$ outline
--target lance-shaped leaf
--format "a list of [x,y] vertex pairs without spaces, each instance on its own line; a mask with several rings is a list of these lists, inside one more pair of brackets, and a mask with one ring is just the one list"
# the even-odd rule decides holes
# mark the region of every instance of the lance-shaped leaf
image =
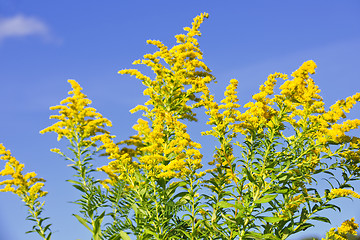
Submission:
[[234,207],[234,204],[232,204],[228,202],[224,201],[221,201],[217,203],[217,207],[218,206],[221,208],[227,208]]
[[279,195],[275,194],[273,195],[267,195],[253,202],[257,204],[260,203],[266,203],[271,201],[277,197]]
[[278,217],[263,217],[264,220],[270,223],[275,223],[280,221],[283,220],[282,218]]
[[322,217],[316,216],[318,217],[314,217],[310,218],[310,219],[324,222],[332,224],[331,223],[331,222],[328,218],[324,217]]
[[128,235],[128,234],[123,231],[120,231],[120,233],[121,239],[126,240],[131,240],[131,239]]
[[85,226],[91,233],[92,231],[91,229],[88,225],[88,221],[85,219],[79,216],[80,215],[73,214],[73,216],[75,216],[81,224]]

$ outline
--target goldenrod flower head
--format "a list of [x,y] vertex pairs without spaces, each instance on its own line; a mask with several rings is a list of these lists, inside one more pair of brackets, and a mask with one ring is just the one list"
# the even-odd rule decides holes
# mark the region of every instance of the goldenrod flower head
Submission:
[[331,189],[330,193],[328,195],[329,198],[331,199],[339,197],[345,197],[349,196],[360,199],[360,195],[352,190],[348,189]]
[[0,189],[0,192],[12,192],[20,196],[24,202],[28,204],[32,204],[39,198],[46,195],[48,193],[40,189],[44,186],[45,179],[40,178],[36,178],[36,173],[32,172],[23,175],[22,170],[23,172],[24,165],[19,163],[16,158],[12,156],[10,151],[5,148],[1,143],[0,146],[0,159],[6,161],[5,168],[0,172],[0,176],[8,176],[11,178],[0,182],[0,186],[5,185],[4,189]]
[[349,113],[349,112],[353,107],[356,103],[356,102],[360,101],[360,93],[357,93],[352,96],[349,97],[344,100],[340,100],[330,107],[330,111],[326,112],[324,115],[324,119],[330,123],[334,123],[336,122],[341,118],[346,118],[346,117],[345,113]]
[[57,153],[59,154],[61,151],[61,150],[57,148],[54,148],[49,150],[52,152]]
[[[201,145],[192,141],[186,131],[186,125],[179,120],[186,119],[192,121],[196,121],[195,114],[192,109],[205,105],[203,100],[210,93],[207,84],[214,80],[210,70],[205,63],[201,61],[203,55],[199,48],[198,40],[194,37],[202,35],[199,30],[201,24],[208,15],[206,12],[194,18],[191,28],[189,27],[183,29],[188,33],[175,36],[178,44],[170,48],[166,46],[161,42],[157,40],[148,40],[147,43],[157,47],[158,51],[152,54],[148,54],[144,55],[143,59],[134,61],[133,64],[143,64],[151,68],[155,74],[155,78],[152,79],[135,69],[125,69],[118,72],[121,74],[131,74],[140,80],[147,87],[142,94],[149,96],[149,100],[145,104],[145,106],[140,105],[131,110],[131,114],[140,110],[144,112],[143,116],[147,117],[150,121],[139,119],[134,128],[138,133],[136,136],[138,140],[136,151],[139,167],[143,171],[150,177],[166,178],[183,177],[191,174],[195,174],[197,169],[201,168],[201,155],[199,149]],[[200,93],[200,97],[195,95]],[[189,104],[191,101],[196,103]]]
[[48,128],[43,129],[40,133],[53,132],[58,133],[58,140],[65,136],[69,140],[73,138],[74,133],[80,134],[79,138],[84,139],[95,135],[98,133],[108,133],[104,129],[105,125],[111,126],[111,122],[107,119],[102,117],[100,113],[96,112],[96,109],[87,106],[91,105],[91,100],[88,99],[86,95],[81,92],[82,89],[78,83],[74,80],[68,80],[72,87],[72,90],[68,92],[71,96],[65,99],[60,102],[61,105],[50,107],[51,110],[59,110],[59,115],[54,115],[50,116],[50,119],[55,119],[60,120]]
[[109,178],[102,181],[101,183],[105,189],[109,189],[111,185],[113,185],[120,180],[126,181],[127,186],[133,182],[135,182],[135,177],[134,175],[135,171],[138,171],[138,164],[132,160],[132,157],[127,153],[121,150],[117,144],[113,140],[114,136],[107,134],[101,134],[103,135],[98,135],[91,138],[93,142],[99,141],[102,145],[99,146],[99,149],[104,149],[109,160],[113,160],[106,165],[101,167],[96,170],[100,171],[105,172]]
[[[153,109],[143,106],[139,106],[132,110],[132,113],[140,110],[144,110],[149,118],[157,108],[164,108],[174,113],[180,113],[179,119],[196,120],[195,115],[192,111],[193,108],[201,106],[200,99],[195,96],[196,93],[208,94],[209,91],[206,85],[215,79],[210,73],[210,69],[199,59],[202,59],[202,53],[199,48],[198,41],[193,37],[202,35],[199,30],[201,24],[208,16],[207,12],[195,17],[191,28],[183,28],[188,32],[186,36],[182,34],[176,36],[179,44],[170,49],[161,42],[157,40],[148,40],[147,43],[155,46],[160,50],[152,54],[145,54],[143,60],[137,60],[132,64],[143,64],[152,68],[156,76],[154,80],[135,69],[126,69],[118,71],[121,74],[130,74],[141,80],[147,88],[144,91],[144,95],[148,95],[151,99],[144,105],[153,105]],[[188,101],[194,101],[199,104],[188,105]],[[160,60],[164,61],[167,65],[163,65]],[[186,89],[187,84],[191,87]]]
[[348,233],[352,234],[353,235],[357,235],[356,231],[359,227],[359,225],[355,223],[355,219],[353,218],[349,219],[351,220],[347,220],[344,222],[342,224],[337,230],[339,234],[344,235]]
[[351,220],[347,220],[342,223],[341,226],[336,229],[335,228],[331,228],[328,233],[327,235],[328,239],[343,240],[347,240],[348,238],[348,234],[354,235],[358,235],[357,234],[356,230],[359,228],[359,225],[355,223],[355,219],[353,218],[349,219]]
[[[240,116],[240,111],[237,109],[241,106],[237,103],[239,102],[237,95],[238,80],[234,79],[231,79],[229,84],[226,89],[224,93],[225,98],[222,100],[220,105],[214,101],[214,95],[205,95],[203,98],[203,106],[207,109],[206,114],[210,116],[207,124],[214,125],[211,131],[202,132],[202,135],[212,135],[215,137],[219,138],[222,134],[231,132],[234,128],[236,120],[237,122],[239,114]],[[232,137],[235,137],[235,133]]]
[[321,92],[320,91],[313,81],[309,76],[309,74],[314,74],[315,72],[316,64],[311,60],[304,63],[299,69],[295,71],[292,75],[295,78],[287,81],[280,87],[281,91],[281,95],[288,99],[292,102],[296,104],[300,104],[305,105],[309,107],[314,102],[323,99],[317,94]]
[[291,218],[298,209],[300,206],[302,204],[306,202],[306,198],[303,194],[299,194],[290,198],[287,202],[284,209],[281,210],[282,214],[278,216],[281,217],[285,219],[287,219]]

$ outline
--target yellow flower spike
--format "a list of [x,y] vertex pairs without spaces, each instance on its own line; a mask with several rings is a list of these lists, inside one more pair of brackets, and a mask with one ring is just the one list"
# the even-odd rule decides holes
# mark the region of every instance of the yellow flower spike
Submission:
[[[201,35],[199,29],[201,24],[208,14],[202,14],[194,18],[191,28],[185,28],[186,34],[175,35],[178,44],[170,48],[166,47],[162,42],[155,40],[148,40],[147,43],[157,47],[158,51],[152,54],[146,54],[142,60],[135,61],[134,64],[143,64],[152,68],[156,76],[153,80],[144,75],[137,70],[133,69],[127,69],[119,71],[120,74],[128,74],[133,75],[142,81],[146,88],[143,93],[151,98],[144,104],[147,106],[138,106],[131,110],[132,113],[140,110],[144,111],[143,115],[151,120],[149,121],[139,119],[137,124],[133,128],[138,132],[137,136],[141,141],[142,146],[138,148],[138,152],[139,167],[143,169],[151,176],[165,178],[182,177],[195,171],[201,167],[198,161],[202,156],[198,150],[201,146],[191,140],[189,135],[186,132],[186,125],[180,122],[181,119],[187,119],[191,121],[196,121],[195,114],[192,109],[205,105],[204,100],[209,91],[206,85],[215,79],[210,73],[210,69],[201,61],[202,57],[198,42],[194,37]],[[196,102],[190,106],[189,101]],[[195,96],[199,93],[200,97]]]
[[347,197],[349,196],[360,199],[360,195],[352,190],[348,189],[331,189],[330,193],[328,195],[329,198],[332,199],[339,197]]
[[[131,112],[130,113],[134,114],[133,113],[143,110],[141,111],[149,112],[149,110],[146,106],[140,105],[137,106],[129,111]],[[145,96],[145,93],[144,94]]]
[[359,227],[360,226],[356,223],[354,218],[349,219],[351,220],[347,220],[342,223],[341,226],[336,229],[337,228],[331,228],[327,234],[328,239],[346,240],[349,239],[348,236],[348,234],[355,235],[356,237],[357,233],[356,231]]
[[331,106],[329,111],[323,114],[324,119],[328,122],[331,123],[335,123],[342,118],[346,118],[345,112],[346,113],[348,113],[353,107],[356,103],[360,101],[360,93],[357,93],[352,96],[351,96],[345,99],[347,100],[341,100],[337,101],[334,105]]
[[127,153],[120,150],[119,146],[113,142],[114,136],[107,134],[102,134],[104,135],[99,135],[91,138],[92,141],[99,141],[103,144],[98,148],[105,149],[107,156],[108,154],[108,159],[113,160],[106,165],[99,168],[96,170],[106,173],[110,179],[106,179],[101,182],[104,188],[109,189],[112,184],[116,183],[119,179],[124,180],[127,184],[131,184],[131,182],[135,181],[134,177],[134,173],[138,168],[138,164],[132,160],[131,156]]
[[[273,98],[269,98],[269,96],[274,94],[274,87],[277,81],[276,79],[279,78],[286,80],[289,77],[285,74],[280,73],[276,73],[268,76],[267,80],[259,88],[260,92],[256,94],[252,97],[256,102],[249,102],[244,105],[244,108],[249,108],[243,114],[237,113],[237,120],[243,122],[236,125],[234,129],[235,132],[239,132],[245,134],[249,130],[256,129],[260,126],[272,126],[267,124],[276,113],[277,111],[271,106],[276,102],[282,102],[285,100],[278,96],[276,96]],[[261,132],[263,130],[257,129]]]
[[5,184],[5,188],[0,189],[0,192],[12,192],[16,194],[21,197],[24,202],[28,204],[32,204],[39,198],[46,195],[48,193],[40,189],[44,186],[45,179],[40,178],[36,178],[36,173],[32,172],[23,175],[22,170],[23,172],[24,165],[19,163],[16,158],[12,156],[10,151],[5,149],[4,145],[0,143],[0,159],[6,161],[5,167],[0,173],[1,176],[8,176],[11,178],[0,182],[0,186]]
[[320,91],[311,78],[309,78],[309,74],[314,74],[315,72],[316,64],[311,60],[306,62],[297,70],[291,75],[295,78],[293,80],[287,81],[280,87],[282,95],[287,99],[296,104],[302,104],[308,107],[316,100],[323,100],[318,94]]
[[74,80],[68,80],[74,90],[69,91],[69,95],[73,95],[65,99],[60,102],[61,105],[50,107],[51,110],[58,110],[60,115],[53,115],[49,118],[59,120],[51,126],[44,129],[39,133],[54,132],[58,134],[58,139],[59,141],[63,136],[70,140],[72,139],[74,133],[78,133],[81,135],[79,137],[83,139],[96,135],[98,133],[108,133],[104,128],[106,126],[112,126],[111,121],[105,118],[103,118],[101,114],[96,112],[96,109],[88,107],[91,102],[86,95],[81,92],[82,89],[78,83]]
[[345,234],[349,233],[353,235],[357,235],[357,233],[356,231],[359,227],[359,225],[355,223],[355,219],[353,218],[349,220],[347,220],[344,222],[342,224],[337,230],[340,235],[347,235]]
[[296,78],[308,78],[309,76],[309,74],[314,74],[317,67],[316,63],[312,60],[311,60],[304,62],[302,66],[299,69],[292,73],[292,76]]

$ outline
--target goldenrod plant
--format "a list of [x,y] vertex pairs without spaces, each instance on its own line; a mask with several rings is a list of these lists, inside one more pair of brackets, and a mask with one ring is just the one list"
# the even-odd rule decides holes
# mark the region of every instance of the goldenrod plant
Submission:
[[[110,133],[111,122],[90,106],[91,102],[75,80],[68,80],[72,87],[68,97],[50,109],[58,111],[58,115],[50,116],[58,122],[40,132],[56,132],[58,140],[67,139],[71,151],[51,149],[68,161],[75,172],[74,179],[67,180],[81,193],[81,198],[73,201],[81,207],[79,213],[74,215],[78,221],[91,232],[93,240],[148,239],[166,240],[175,239],[207,240],[256,239],[286,239],[294,234],[314,226],[317,221],[331,223],[323,214],[328,209],[341,210],[332,199],[348,197],[360,198],[352,184],[360,179],[360,137],[350,136],[350,131],[359,127],[360,119],[344,120],[355,104],[360,101],[360,93],[336,102],[327,111],[319,89],[312,78],[317,66],[314,61],[307,61],[289,76],[282,73],[271,74],[250,101],[241,107],[237,91],[239,82],[233,78],[224,92],[224,99],[217,103],[209,88],[209,83],[215,82],[215,78],[203,60],[197,37],[201,36],[200,26],[209,14],[203,13],[193,19],[192,27],[185,27],[186,34],[176,35],[177,44],[171,48],[156,40],[149,40],[148,44],[154,45],[158,50],[133,63],[146,65],[154,71],[154,77],[147,76],[136,69],[123,69],[118,73],[134,75],[146,88],[143,93],[149,99],[142,105],[136,106],[130,113],[143,112],[134,127],[136,134],[120,142],[115,142],[115,136]],[[36,221],[33,230],[44,239],[51,239],[50,225],[44,225],[45,218],[40,217],[43,205],[38,199],[47,193],[41,190],[44,180],[36,178],[34,173],[22,175],[23,166],[1,145],[1,159],[8,161],[0,175],[12,177],[0,183],[6,187],[0,191],[11,191],[20,196],[30,210],[30,219]],[[201,144],[193,140],[187,129],[188,121],[197,122],[195,110],[206,112],[209,129],[201,134],[214,137],[218,143],[212,159],[204,159],[201,150]],[[346,233],[354,234],[358,226],[352,218],[336,230],[332,228],[325,239],[346,239]],[[93,161],[104,156],[109,159],[106,165],[96,168]],[[318,185],[318,181],[326,181],[328,187],[323,191]],[[95,172],[103,173],[104,179],[94,179]]]
[[25,204],[28,209],[29,214],[26,219],[35,222],[32,229],[27,233],[34,232],[38,233],[41,238],[45,240],[50,240],[52,233],[50,229],[51,224],[44,224],[48,217],[42,217],[41,215],[43,208],[45,202],[41,202],[39,198],[43,197],[48,193],[42,190],[45,180],[41,178],[36,178],[37,174],[33,172],[23,174],[24,164],[21,164],[16,158],[12,156],[11,152],[4,147],[3,144],[0,144],[0,159],[6,161],[4,169],[0,172],[0,176],[8,176],[11,178],[0,182],[0,186],[4,184],[4,188],[0,189],[0,192],[12,192],[19,196]]

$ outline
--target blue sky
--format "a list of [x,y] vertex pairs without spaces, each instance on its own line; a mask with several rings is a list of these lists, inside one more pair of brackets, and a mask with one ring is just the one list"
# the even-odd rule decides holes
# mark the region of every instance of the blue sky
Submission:
[[[201,27],[203,35],[199,41],[204,54],[204,61],[212,70],[219,83],[211,86],[218,100],[231,78],[239,79],[239,98],[242,103],[246,103],[271,73],[280,72],[290,74],[306,60],[314,60],[318,66],[315,82],[319,85],[327,106],[360,91],[359,65],[360,61],[360,2],[356,0],[338,1],[329,0],[277,1],[230,1],[120,1],[70,0],[52,1],[0,0],[0,107],[1,111],[0,126],[0,140],[20,162],[25,163],[25,172],[34,171],[47,180],[46,215],[50,216],[54,232],[53,239],[90,239],[89,235],[71,215],[77,208],[69,202],[78,194],[65,180],[70,178],[72,174],[65,161],[49,151],[50,148],[64,146],[53,134],[40,135],[39,131],[53,123],[48,117],[51,113],[49,107],[57,104],[66,97],[69,87],[66,79],[74,79],[79,82],[97,110],[113,122],[112,132],[121,140],[133,134],[132,126],[140,115],[130,115],[129,109],[144,102],[142,95],[143,87],[138,79],[116,74],[118,70],[131,67],[131,63],[145,54],[155,51],[154,47],[146,45],[146,39],[157,39],[169,46],[175,44],[174,35],[183,32],[182,28],[191,24],[193,17],[202,12],[208,12],[210,16]],[[25,221],[26,209],[16,195],[3,192],[0,196],[0,240],[38,239],[35,234],[24,235],[31,225]],[[360,223],[360,200],[345,200],[340,202],[344,208],[341,214],[329,212],[329,216],[333,219],[332,225],[320,224],[309,232],[321,236],[332,226],[338,225],[347,218],[355,217]],[[200,127],[189,127],[204,146],[205,163],[211,155],[213,141],[209,138],[199,138],[195,131]],[[358,105],[348,117],[359,118],[360,109]],[[356,190],[360,192],[359,183]],[[301,234],[296,237],[309,235]]]

